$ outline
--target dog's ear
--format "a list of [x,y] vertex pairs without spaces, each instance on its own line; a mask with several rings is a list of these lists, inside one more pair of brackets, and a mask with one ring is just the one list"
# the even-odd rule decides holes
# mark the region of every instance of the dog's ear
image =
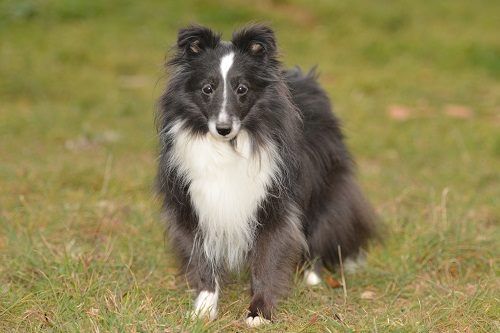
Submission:
[[242,52],[258,58],[275,58],[277,51],[275,36],[273,30],[267,26],[258,24],[260,25],[252,25],[244,28],[234,33],[232,38],[232,42],[235,47]]
[[190,56],[195,56],[200,54],[204,51],[210,48],[213,49],[219,44],[220,40],[220,35],[215,33],[210,29],[205,27],[196,25],[193,25],[179,30],[178,35],[177,42],[177,46],[179,50]]

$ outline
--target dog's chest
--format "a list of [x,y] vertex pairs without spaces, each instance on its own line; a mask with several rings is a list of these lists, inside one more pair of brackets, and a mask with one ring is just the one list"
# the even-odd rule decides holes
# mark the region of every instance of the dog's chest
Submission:
[[267,190],[276,172],[276,168],[272,155],[267,151],[261,152],[260,156],[252,156],[250,142],[245,133],[240,133],[235,148],[226,142],[217,141],[208,135],[199,137],[188,137],[184,134],[177,135],[174,146],[174,152],[175,162],[189,185],[189,194],[194,208],[198,217],[200,229],[203,233],[205,254],[217,261],[223,260],[229,266],[237,266],[253,242],[253,233],[257,222],[256,216],[259,206],[266,196]]

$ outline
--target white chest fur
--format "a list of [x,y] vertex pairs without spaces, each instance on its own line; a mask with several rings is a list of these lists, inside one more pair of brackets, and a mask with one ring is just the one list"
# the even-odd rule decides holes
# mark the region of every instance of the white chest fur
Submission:
[[199,219],[199,231],[201,235],[203,249],[208,259],[214,264],[224,264],[231,269],[237,268],[244,258],[253,243],[255,229],[257,224],[256,215],[259,206],[265,197],[268,188],[273,178],[277,176],[278,168],[275,160],[274,147],[270,146],[256,155],[251,154],[251,143],[247,134],[243,131],[238,135],[236,147],[232,147],[228,142],[218,141],[209,134],[202,136],[192,136],[183,130],[179,130],[181,126],[177,125],[172,130],[174,134],[174,142],[171,162],[178,167],[186,181],[190,183],[189,190],[190,197]]

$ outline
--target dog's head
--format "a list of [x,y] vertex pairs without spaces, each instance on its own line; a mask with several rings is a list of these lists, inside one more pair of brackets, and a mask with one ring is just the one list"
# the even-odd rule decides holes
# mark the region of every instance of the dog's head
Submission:
[[272,98],[266,88],[280,80],[280,67],[277,58],[277,49],[274,33],[270,28],[263,25],[252,25],[234,33],[230,42],[222,41],[220,35],[205,27],[199,26],[192,26],[179,30],[176,48],[176,54],[169,64],[175,67],[178,78],[177,92],[188,106],[185,111],[198,128],[208,130],[216,139],[228,141],[236,137],[242,126],[245,126],[245,119],[252,116],[253,110],[258,110],[259,100]]

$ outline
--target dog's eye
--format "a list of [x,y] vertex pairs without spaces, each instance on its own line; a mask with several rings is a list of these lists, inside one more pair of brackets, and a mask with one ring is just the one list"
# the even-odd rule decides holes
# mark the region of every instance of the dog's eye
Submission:
[[202,91],[204,94],[209,95],[213,93],[213,87],[209,84],[205,84],[207,85],[203,86]]
[[241,84],[237,87],[236,93],[237,92],[238,95],[243,95],[247,93],[248,92],[248,88],[245,85]]

